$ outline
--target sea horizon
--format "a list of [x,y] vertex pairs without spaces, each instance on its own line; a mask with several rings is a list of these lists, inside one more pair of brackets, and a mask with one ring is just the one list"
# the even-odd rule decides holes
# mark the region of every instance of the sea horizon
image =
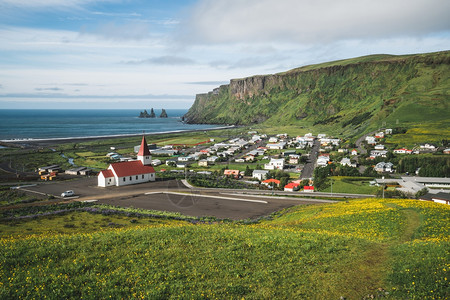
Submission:
[[[145,134],[167,133],[209,129],[223,127],[223,125],[189,124],[182,122],[182,117],[189,109],[165,109],[169,118],[159,118],[162,109],[154,109],[157,118],[139,118],[139,113],[145,109],[87,109],[81,108],[79,109],[0,109],[0,141],[35,140],[67,139],[105,137],[129,136]],[[150,112],[151,108],[148,108],[146,112]]]

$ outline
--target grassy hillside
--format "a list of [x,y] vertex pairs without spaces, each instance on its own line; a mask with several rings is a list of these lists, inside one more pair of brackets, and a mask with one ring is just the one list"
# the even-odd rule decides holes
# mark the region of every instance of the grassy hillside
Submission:
[[404,56],[382,55],[375,55],[302,67],[278,74],[251,77],[231,80],[230,84],[222,86],[213,93],[200,94],[186,116],[188,123],[262,124],[266,126],[289,126],[313,128],[338,135],[351,136],[382,127],[415,126],[426,128],[428,123],[438,124],[437,135],[441,135],[443,128],[449,128],[450,124],[448,119],[450,92],[450,51]]
[[444,299],[449,297],[448,271],[450,267],[449,206],[412,200],[368,199],[328,205],[294,207],[277,214],[273,219],[247,225],[243,223],[195,223],[177,220],[172,221],[114,214],[89,216],[87,212],[73,211],[65,214],[34,218],[30,220],[18,219],[0,222],[0,264],[0,299],[34,298],[90,298],[207,299],[338,299],[342,296],[348,299],[359,299],[370,296],[385,296],[389,299]]

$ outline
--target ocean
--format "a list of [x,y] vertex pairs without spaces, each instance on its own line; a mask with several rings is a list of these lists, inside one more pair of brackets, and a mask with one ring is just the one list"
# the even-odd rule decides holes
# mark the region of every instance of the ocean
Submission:
[[[4,109],[0,111],[0,140],[25,139],[43,139],[66,138],[129,135],[145,133],[170,132],[177,131],[209,129],[219,127],[215,125],[195,124],[186,124],[181,121],[181,117],[188,111],[185,109],[166,109],[169,118],[138,118],[140,111],[135,109],[111,110],[60,109],[48,110],[16,109]],[[161,110],[155,109],[156,116],[160,116]]]

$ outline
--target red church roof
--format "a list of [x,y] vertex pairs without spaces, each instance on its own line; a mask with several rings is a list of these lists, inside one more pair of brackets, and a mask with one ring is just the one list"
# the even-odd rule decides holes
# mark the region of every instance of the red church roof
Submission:
[[103,174],[104,178],[107,178],[114,177],[114,172],[113,174],[112,170],[107,169],[109,170],[104,170],[100,171],[99,175],[102,174]]
[[145,136],[143,136],[141,144],[139,151],[137,155],[140,156],[149,156],[151,155],[149,150],[148,147],[146,140],[145,141]]
[[[141,161],[127,161],[129,162],[125,162],[113,163],[112,162],[111,167],[117,175],[119,177],[138,175],[150,173],[155,173],[154,167],[150,166],[144,166]],[[148,152],[148,147],[147,150]]]

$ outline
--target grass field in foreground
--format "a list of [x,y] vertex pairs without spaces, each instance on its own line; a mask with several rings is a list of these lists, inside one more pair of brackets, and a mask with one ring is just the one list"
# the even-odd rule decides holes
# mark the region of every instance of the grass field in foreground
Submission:
[[[450,266],[449,207],[441,204],[411,200],[367,199],[323,205],[294,207],[278,213],[273,219],[254,224],[231,223],[193,224],[181,221],[153,223],[140,218],[137,225],[127,221],[127,217],[122,215],[120,223],[128,225],[99,232],[95,230],[58,234],[33,231],[39,225],[31,222],[40,221],[40,227],[47,222],[45,218],[19,222],[14,225],[30,228],[29,235],[14,234],[0,239],[0,298],[79,298],[214,299],[338,299],[342,296],[348,299],[362,299],[368,295],[383,296],[392,299],[445,299],[449,296],[448,270]],[[77,211],[58,217],[67,222],[81,220]],[[67,223],[57,222],[50,225],[54,229]]]

